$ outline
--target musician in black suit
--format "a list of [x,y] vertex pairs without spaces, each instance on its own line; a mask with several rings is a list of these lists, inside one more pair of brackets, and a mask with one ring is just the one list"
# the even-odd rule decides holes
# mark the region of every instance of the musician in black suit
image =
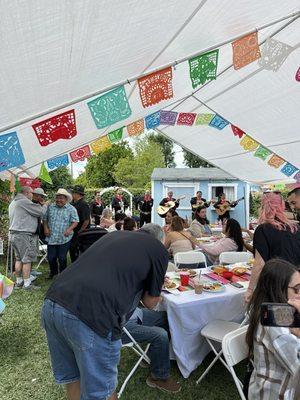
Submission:
[[129,207],[128,203],[122,194],[122,191],[120,190],[119,189],[116,193],[116,194],[112,199],[111,205],[113,210],[115,214],[120,211],[125,212],[125,210]]
[[146,191],[144,196],[140,198],[138,202],[138,206],[140,213],[140,227],[142,227],[144,223],[146,224],[151,222],[151,213],[153,205],[153,199],[151,196],[149,191]]
[[196,209],[200,206],[203,206],[207,208],[209,207],[211,202],[208,202],[206,199],[202,198],[202,193],[201,191],[197,191],[196,194],[196,196],[191,198],[190,202],[192,209],[192,217],[194,220],[194,213]]
[[[219,209],[221,205],[222,207],[223,205],[225,206],[227,205],[232,208],[236,206],[238,204],[235,202],[230,203],[227,199],[226,201],[226,197],[225,193],[221,193],[219,197],[217,202],[214,204],[214,208]],[[230,219],[230,213],[228,209],[224,214],[220,215],[219,214],[218,220],[221,220],[222,224],[224,220]]]
[[170,191],[167,193],[167,197],[162,199],[160,203],[158,204],[161,206],[166,206],[170,201],[175,202],[175,206],[172,208],[175,209],[179,207],[179,201],[176,201],[175,197],[174,199],[173,197],[173,193],[174,192]]

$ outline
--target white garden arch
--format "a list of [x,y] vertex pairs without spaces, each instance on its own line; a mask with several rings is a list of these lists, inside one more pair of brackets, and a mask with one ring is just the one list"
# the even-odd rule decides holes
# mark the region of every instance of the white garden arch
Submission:
[[[130,191],[125,188],[116,186],[110,186],[112,187],[105,188],[100,191],[100,193],[101,197],[104,193],[111,191],[115,192],[115,191],[119,190],[123,192],[125,192],[129,195],[130,201],[129,209],[131,214],[132,214],[133,196],[133,195]],[[109,208],[111,208],[111,204],[110,203]]]

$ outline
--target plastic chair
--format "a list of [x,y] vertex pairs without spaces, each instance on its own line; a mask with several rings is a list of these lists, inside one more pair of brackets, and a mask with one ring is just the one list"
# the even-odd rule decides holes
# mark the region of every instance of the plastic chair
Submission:
[[250,253],[246,252],[224,252],[222,253],[221,253],[219,258],[220,264],[232,264],[241,262],[242,263],[247,263],[254,256]]
[[223,354],[229,370],[232,376],[240,396],[242,400],[247,400],[243,392],[243,386],[237,376],[233,367],[240,362],[248,357],[249,350],[246,341],[246,334],[248,326],[244,326],[234,331],[229,333],[223,338],[222,345]]
[[184,268],[188,266],[190,268],[206,268],[207,264],[205,255],[201,252],[197,251],[190,251],[188,252],[180,252],[175,254],[174,258],[175,268]]
[[39,254],[41,257],[41,258],[36,268],[36,270],[38,270],[40,266],[43,262],[47,260],[47,245],[45,244],[39,239],[38,243],[39,249]]
[[246,324],[248,317],[245,317],[241,324],[236,322],[219,320],[215,320],[209,323],[201,330],[201,334],[206,340],[215,355],[216,356],[196,382],[196,384],[199,384],[218,360],[220,360],[225,367],[230,371],[228,366],[226,362],[222,357],[223,353],[222,349],[218,351],[214,346],[213,342],[222,343],[224,337],[229,333],[235,331]]
[[131,378],[142,361],[143,360],[149,364],[150,364],[150,360],[148,356],[147,355],[148,349],[149,351],[150,344],[147,344],[147,345],[144,351],[141,347],[125,327],[123,327],[123,332],[127,335],[130,340],[130,342],[128,343],[122,344],[122,348],[130,348],[139,356],[138,360],[126,378],[121,387],[118,393],[118,398],[120,398],[127,384]]

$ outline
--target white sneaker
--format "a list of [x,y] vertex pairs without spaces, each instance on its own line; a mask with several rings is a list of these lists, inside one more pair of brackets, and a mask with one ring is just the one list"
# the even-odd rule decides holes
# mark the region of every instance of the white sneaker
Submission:
[[35,281],[37,278],[38,277],[30,274],[30,278],[31,282]]

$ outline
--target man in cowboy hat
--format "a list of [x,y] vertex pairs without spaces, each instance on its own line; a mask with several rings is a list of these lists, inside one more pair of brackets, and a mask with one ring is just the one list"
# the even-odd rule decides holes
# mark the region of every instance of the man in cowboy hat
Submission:
[[44,216],[44,229],[46,237],[48,237],[47,254],[50,269],[50,273],[49,277],[50,279],[66,268],[67,264],[67,255],[73,234],[74,228],[78,225],[79,219],[76,209],[70,204],[72,197],[70,193],[64,189],[59,189],[56,194],[55,204],[50,204]]
[[72,194],[73,200],[72,204],[76,209],[78,214],[79,220],[78,224],[74,230],[74,234],[72,238],[69,251],[71,260],[73,263],[77,259],[79,255],[78,234],[84,230],[89,228],[90,224],[90,208],[88,203],[84,199],[85,192],[84,191],[84,187],[80,185],[76,185],[72,190]]

